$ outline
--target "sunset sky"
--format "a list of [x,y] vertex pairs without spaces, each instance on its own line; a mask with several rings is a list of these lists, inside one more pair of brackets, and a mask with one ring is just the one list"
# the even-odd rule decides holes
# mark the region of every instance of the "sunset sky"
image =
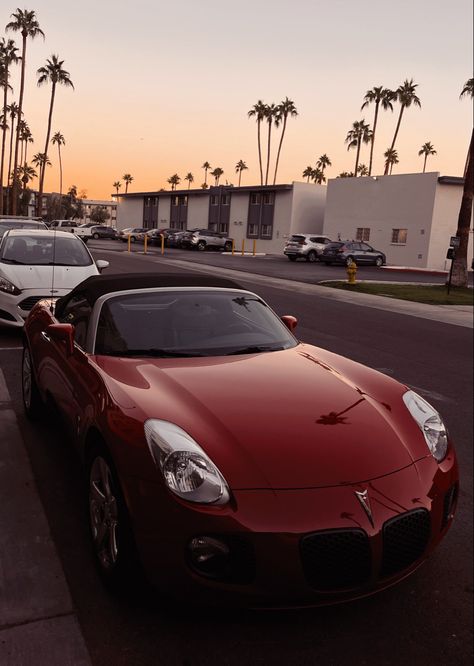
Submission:
[[[287,96],[294,101],[300,115],[288,122],[277,179],[281,183],[303,180],[302,171],[325,152],[333,163],[326,173],[329,178],[354,168],[355,150],[347,151],[344,139],[354,120],[373,121],[373,107],[360,111],[364,93],[375,85],[396,89],[407,77],[419,84],[417,92],[423,106],[406,109],[396,146],[400,161],[392,173],[421,172],[424,160],[417,153],[424,142],[431,141],[439,154],[429,158],[427,170],[455,176],[462,176],[472,122],[471,100],[458,98],[464,84],[472,75],[472,0],[356,0],[243,0],[230,4],[213,0],[181,0],[177,2],[102,0],[37,0],[20,8],[34,10],[46,37],[28,41],[24,113],[35,140],[28,155],[44,151],[50,87],[36,87],[36,71],[53,53],[59,55],[76,88],[58,88],[51,132],[61,131],[67,141],[62,153],[64,190],[74,184],[90,198],[110,198],[113,183],[128,172],[135,178],[128,191],[146,191],[169,187],[166,181],[175,172],[183,178],[190,171],[196,188],[204,181],[203,161],[225,170],[221,182],[238,183],[234,165],[241,159],[250,168],[242,174],[242,184],[259,184],[259,173],[255,121],[246,115],[257,99],[277,104]],[[373,173],[383,173],[383,154],[392,141],[399,109],[397,104],[394,111],[381,113],[376,138]],[[2,0],[0,8],[0,35],[15,39],[21,53],[21,35],[3,30],[18,4]],[[47,170],[45,191],[59,191],[57,148],[51,145],[49,153],[53,166]],[[8,101],[18,101],[20,67],[14,67],[10,81],[14,90]],[[368,165],[369,148],[362,148],[361,161]]]

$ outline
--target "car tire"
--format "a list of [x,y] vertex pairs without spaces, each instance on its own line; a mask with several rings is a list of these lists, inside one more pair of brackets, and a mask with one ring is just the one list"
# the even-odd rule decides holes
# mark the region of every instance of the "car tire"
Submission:
[[232,246],[233,246],[232,242],[228,241],[227,241],[224,246],[224,250],[225,252],[229,252],[232,251]]
[[288,256],[289,261],[295,262],[297,259],[297,257],[293,256]]
[[306,261],[312,263],[316,262],[318,258],[317,254],[314,250],[310,250],[312,251],[309,251],[306,257]]
[[94,233],[92,237],[95,241],[96,240],[100,238],[100,235],[97,233]]
[[136,237],[132,236],[130,238],[130,242],[133,243],[137,242],[136,241]]
[[383,258],[379,256],[375,260],[375,265],[376,267],[380,267],[382,266],[384,262],[383,263]]
[[346,259],[345,261],[345,265],[348,266],[352,263],[354,262],[354,260],[353,256],[349,255]]
[[30,349],[26,342],[23,347],[22,366],[22,395],[24,410],[27,417],[31,420],[38,420],[44,407],[34,373]]
[[86,464],[87,476],[87,495],[89,528],[96,566],[102,579],[108,588],[117,591],[123,591],[129,588],[133,580],[137,578],[140,567],[130,519],[113,461],[105,447],[100,444],[95,444],[88,453]]
[[197,243],[196,248],[199,251],[205,251],[206,247],[206,242],[202,240]]

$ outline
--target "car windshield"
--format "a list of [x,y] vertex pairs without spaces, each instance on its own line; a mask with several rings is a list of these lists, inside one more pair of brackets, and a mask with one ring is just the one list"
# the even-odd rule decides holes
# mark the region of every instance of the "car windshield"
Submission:
[[306,239],[305,236],[299,235],[292,235],[289,240],[291,242],[304,243]]
[[45,224],[41,222],[29,221],[16,221],[12,222],[4,221],[0,221],[0,239],[4,234],[5,232],[11,229],[46,229]]
[[276,351],[296,346],[297,341],[281,321],[262,300],[252,294],[240,291],[206,290],[195,289],[187,291],[159,290],[152,292],[121,295],[107,299],[102,306],[98,324],[95,345],[95,354],[123,356],[138,356],[164,358],[177,357],[234,355]]
[[57,237],[52,233],[48,232],[43,235],[27,236],[26,234],[21,236],[8,236],[3,244],[0,258],[0,262],[9,264],[42,265],[85,266],[93,264],[92,259],[81,240],[73,236],[69,237]]

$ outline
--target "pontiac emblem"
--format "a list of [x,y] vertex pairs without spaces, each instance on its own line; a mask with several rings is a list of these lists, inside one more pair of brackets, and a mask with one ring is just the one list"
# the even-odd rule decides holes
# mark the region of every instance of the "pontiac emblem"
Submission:
[[355,491],[356,496],[363,508],[373,528],[374,527],[374,523],[367,489],[363,491]]

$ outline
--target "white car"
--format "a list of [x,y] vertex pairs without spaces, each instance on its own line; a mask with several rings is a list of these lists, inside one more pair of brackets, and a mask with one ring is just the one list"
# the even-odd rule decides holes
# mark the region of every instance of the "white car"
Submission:
[[102,259],[95,262],[82,240],[68,232],[56,232],[24,229],[6,231],[0,242],[0,324],[13,327],[22,327],[31,308],[41,299],[60,298],[89,276],[97,275],[110,264]]

